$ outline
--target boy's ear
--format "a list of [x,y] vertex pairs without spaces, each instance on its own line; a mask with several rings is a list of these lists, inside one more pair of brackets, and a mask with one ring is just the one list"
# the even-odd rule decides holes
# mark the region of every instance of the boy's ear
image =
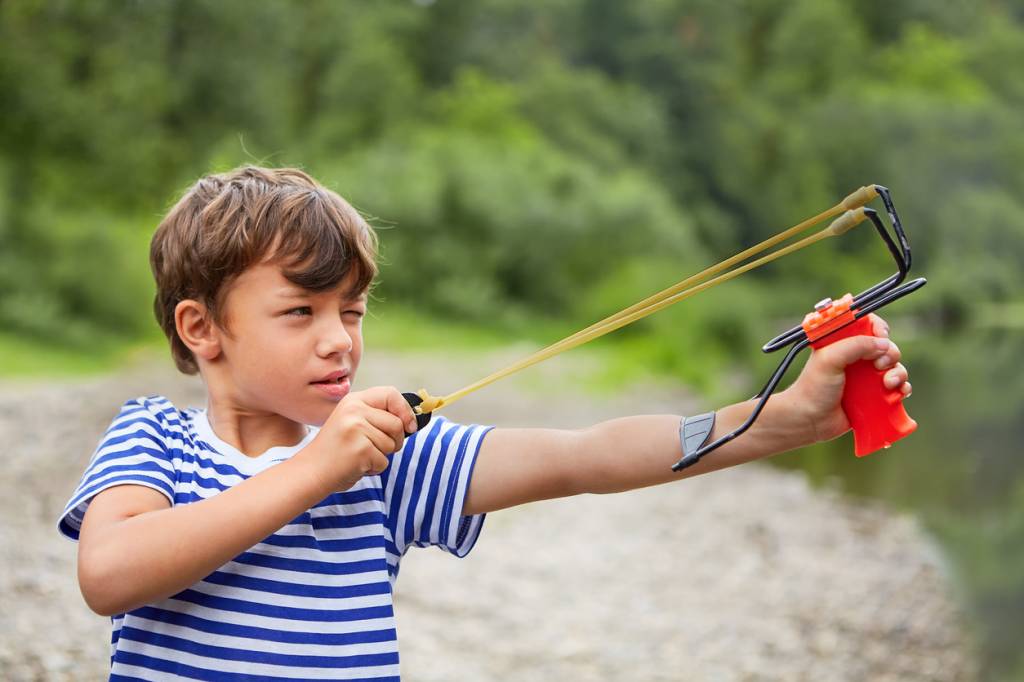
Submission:
[[191,299],[186,299],[179,302],[175,308],[175,320],[177,332],[183,343],[199,358],[211,361],[221,354],[220,331],[212,320],[208,310],[204,304]]

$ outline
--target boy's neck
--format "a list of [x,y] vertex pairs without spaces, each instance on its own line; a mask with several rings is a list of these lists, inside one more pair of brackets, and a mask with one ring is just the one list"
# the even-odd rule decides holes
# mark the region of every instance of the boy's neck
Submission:
[[280,415],[268,412],[259,412],[216,401],[210,396],[207,403],[207,419],[216,436],[248,457],[258,457],[273,447],[298,445],[308,433],[308,427]]

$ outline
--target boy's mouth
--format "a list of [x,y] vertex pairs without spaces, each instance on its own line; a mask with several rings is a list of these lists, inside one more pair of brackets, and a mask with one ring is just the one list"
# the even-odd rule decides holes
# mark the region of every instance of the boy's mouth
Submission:
[[319,380],[310,382],[314,384],[339,384],[348,379],[349,372],[346,370],[339,370],[327,375]]
[[326,396],[335,401],[343,399],[350,391],[351,387],[348,375],[333,379],[311,382],[321,394]]

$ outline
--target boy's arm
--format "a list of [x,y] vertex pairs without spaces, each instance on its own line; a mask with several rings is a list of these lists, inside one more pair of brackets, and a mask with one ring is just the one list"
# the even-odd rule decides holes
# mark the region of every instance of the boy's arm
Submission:
[[385,455],[401,448],[405,429],[415,425],[415,417],[397,389],[381,387],[351,394],[341,401],[315,438],[303,449],[286,460],[210,498],[193,503],[171,507],[163,494],[144,486],[128,484],[107,488],[92,498],[83,520],[79,538],[78,573],[80,588],[87,604],[100,615],[116,615],[180,592],[261,541],[334,492],[348,489],[365,475],[379,473],[389,465]]
[[[788,420],[788,411],[780,405],[786,398],[781,393],[769,400],[762,415],[743,436],[719,448],[715,453],[681,472],[672,472],[671,467],[682,455],[679,435],[680,415],[644,415],[613,419],[579,431],[547,429],[493,429],[482,443],[463,514],[482,513],[533,501],[586,493],[613,493],[664,483],[743,463],[813,442],[811,429],[805,424],[784,425]],[[752,411],[755,400],[718,409],[710,442],[741,425]]]
[[162,493],[139,485],[121,485],[104,490],[92,500],[84,517],[79,537],[78,578],[83,597],[92,610],[101,615],[115,615],[169,596],[195,583],[266,537],[327,496],[308,460],[300,454],[204,501],[172,507]]
[[[618,418],[578,431],[547,429],[493,429],[481,444],[463,514],[481,513],[537,500],[587,493],[612,493],[662,483],[725,468],[839,436],[850,428],[840,405],[846,366],[860,359],[874,360],[877,368],[890,370],[886,373],[887,388],[898,388],[907,396],[911,388],[896,345],[883,338],[863,336],[842,340],[814,352],[797,381],[787,390],[773,396],[766,404],[763,413],[747,432],[682,472],[672,472],[671,467],[682,455],[679,434],[680,416],[652,415]],[[719,409],[708,443],[740,426],[749,416],[756,402],[752,400]],[[888,336],[887,325],[875,315],[875,334]]]

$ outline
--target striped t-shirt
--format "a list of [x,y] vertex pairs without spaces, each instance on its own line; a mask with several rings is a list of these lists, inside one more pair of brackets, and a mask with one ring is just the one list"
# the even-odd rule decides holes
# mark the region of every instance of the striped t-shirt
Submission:
[[[488,427],[464,426],[436,417],[392,456],[389,468],[380,476],[367,476],[348,491],[335,493],[197,583],[175,595],[112,618],[111,680],[349,680],[399,680],[399,664],[392,591],[401,558],[409,547],[435,545],[462,558],[472,549],[485,515],[461,516],[477,452]],[[125,484],[143,485],[163,493],[174,506],[208,498],[292,456],[312,440],[318,430],[313,426],[298,445],[275,447],[257,457],[246,456],[214,435],[204,409],[178,409],[164,397],[155,395],[128,400],[105,433],[57,525],[64,536],[76,541],[89,500],[105,488]]]

